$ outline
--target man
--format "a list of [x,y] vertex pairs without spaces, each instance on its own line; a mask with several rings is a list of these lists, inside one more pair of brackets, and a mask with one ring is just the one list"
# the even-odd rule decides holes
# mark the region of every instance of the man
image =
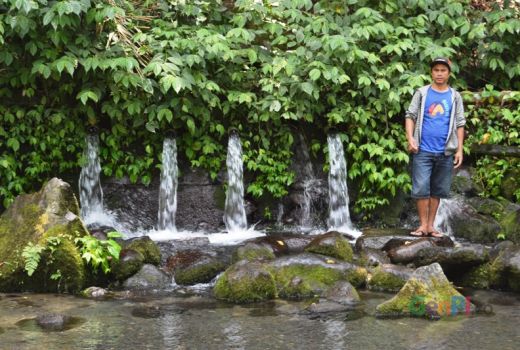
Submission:
[[442,237],[443,235],[434,228],[434,221],[441,198],[447,198],[450,192],[452,172],[453,168],[458,168],[463,162],[463,145],[465,120],[463,102],[460,94],[448,85],[449,76],[451,72],[451,61],[446,58],[436,58],[430,63],[432,83],[417,90],[414,95],[406,114],[406,135],[408,142],[408,151],[412,153],[412,198],[416,199],[420,225],[416,230],[409,234],[416,236],[423,236]]

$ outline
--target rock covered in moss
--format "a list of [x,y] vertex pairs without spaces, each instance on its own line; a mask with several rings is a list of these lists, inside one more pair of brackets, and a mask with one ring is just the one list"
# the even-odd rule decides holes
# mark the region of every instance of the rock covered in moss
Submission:
[[257,260],[271,260],[275,258],[275,255],[273,249],[270,245],[249,242],[242,246],[238,247],[233,255],[233,261],[246,260],[250,261]]
[[319,296],[337,282],[342,280],[351,282],[354,286],[359,286],[364,284],[366,279],[367,273],[366,269],[347,262],[332,258],[306,253],[279,258],[269,263],[269,267],[274,274],[280,298],[299,299]]
[[516,243],[520,243],[520,209],[517,209],[506,214],[500,221],[501,228],[501,232],[504,234],[507,239],[512,241]]
[[320,254],[332,257],[346,261],[352,262],[353,258],[353,251],[348,240],[340,233],[335,231],[327,233],[317,237],[312,241],[309,244],[305,249],[306,252]]
[[368,289],[376,291],[396,292],[400,290],[413,273],[415,270],[399,265],[388,264],[384,264],[379,266],[372,270],[368,279],[367,285]]
[[215,298],[235,303],[247,303],[273,299],[277,296],[275,281],[272,273],[263,263],[255,261],[249,262],[246,260],[241,260],[230,267],[219,277],[215,285],[214,290]]
[[398,293],[391,299],[378,305],[376,309],[376,317],[420,317],[432,319],[440,317],[458,314],[475,312],[475,306],[465,299],[452,285],[445,276],[441,267],[437,262],[430,265],[417,268],[412,275]]
[[142,253],[133,249],[123,249],[120,253],[119,260],[113,262],[111,269],[112,274],[117,281],[123,281],[136,273],[141,269],[144,264],[145,259]]
[[127,249],[132,249],[139,252],[143,255],[144,259],[144,263],[149,264],[155,265],[159,265],[161,261],[161,252],[158,246],[150,237],[146,236],[136,238],[132,239],[126,246]]
[[[74,243],[74,238],[89,234],[79,216],[79,207],[70,185],[59,179],[53,178],[45,184],[39,192],[31,194],[26,194],[18,196],[13,203],[0,217],[0,274],[0,291],[64,292],[77,292],[81,290],[85,281],[85,269],[84,264]],[[21,252],[29,244],[39,245],[45,248],[41,255],[41,259],[36,270],[32,276],[28,276],[24,270],[25,262]]]
[[173,272],[176,283],[182,285],[193,285],[199,283],[208,283],[227,267],[226,265],[216,257],[198,250],[185,250],[179,252],[174,255],[169,257],[167,263],[168,269]]

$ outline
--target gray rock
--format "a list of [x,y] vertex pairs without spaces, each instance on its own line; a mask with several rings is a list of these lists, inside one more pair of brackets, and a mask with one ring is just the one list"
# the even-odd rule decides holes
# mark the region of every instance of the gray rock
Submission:
[[407,244],[402,245],[398,247],[392,249],[387,253],[392,263],[398,263],[405,264],[414,261],[421,250],[428,248],[436,247],[434,243],[430,239],[426,238],[421,238],[423,239],[416,240]]
[[138,273],[128,279],[123,283],[123,287],[127,289],[165,289],[171,286],[171,278],[165,273],[153,265],[144,264]]
[[67,324],[71,321],[71,317],[66,315],[60,314],[51,313],[49,314],[44,314],[37,316],[36,321],[37,325],[46,330],[59,331],[64,330]]
[[356,304],[360,302],[360,298],[358,293],[354,287],[350,283],[346,281],[339,281],[324,293],[324,298],[330,301],[344,305],[352,305]]
[[412,275],[414,271],[413,269],[400,265],[388,264],[384,264],[375,268],[370,271],[367,286],[369,290],[392,292],[398,292]]
[[492,217],[480,214],[474,209],[468,205],[462,205],[458,214],[451,218],[451,224],[455,237],[459,238],[464,238],[472,242],[483,243],[493,242],[496,241],[497,236],[501,229],[499,223]]

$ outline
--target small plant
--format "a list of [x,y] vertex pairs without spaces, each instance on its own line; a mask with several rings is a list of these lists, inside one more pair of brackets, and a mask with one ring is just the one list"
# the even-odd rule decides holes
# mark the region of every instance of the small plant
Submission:
[[24,257],[25,265],[24,269],[27,271],[28,276],[32,276],[38,267],[41,257],[42,252],[44,251],[46,247],[38,244],[28,243],[24,248],[22,254],[23,259]]
[[114,259],[117,261],[119,258],[119,254],[121,250],[121,246],[112,238],[118,238],[123,237],[121,233],[114,231],[107,233],[107,240],[100,240],[92,236],[86,236],[75,239],[75,243],[79,244],[81,256],[86,262],[92,266],[95,273],[100,266],[103,271],[107,275],[110,271],[110,261]]

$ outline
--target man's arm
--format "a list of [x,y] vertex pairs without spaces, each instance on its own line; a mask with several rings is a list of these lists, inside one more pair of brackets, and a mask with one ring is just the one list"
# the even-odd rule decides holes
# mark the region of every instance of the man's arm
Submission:
[[414,120],[410,118],[406,118],[405,120],[406,136],[408,143],[408,151],[412,153],[417,153],[418,151],[418,146],[413,136],[415,126],[415,122]]
[[454,168],[457,168],[461,166],[463,161],[463,152],[464,132],[464,127],[462,126],[457,128],[457,132],[458,144],[457,150],[454,156]]

